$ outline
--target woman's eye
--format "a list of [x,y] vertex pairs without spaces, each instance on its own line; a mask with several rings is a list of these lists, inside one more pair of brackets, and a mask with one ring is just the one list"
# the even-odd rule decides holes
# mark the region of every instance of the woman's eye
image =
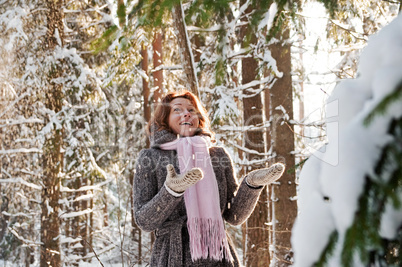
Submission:
[[181,112],[181,109],[179,108],[174,108],[173,111],[176,112]]

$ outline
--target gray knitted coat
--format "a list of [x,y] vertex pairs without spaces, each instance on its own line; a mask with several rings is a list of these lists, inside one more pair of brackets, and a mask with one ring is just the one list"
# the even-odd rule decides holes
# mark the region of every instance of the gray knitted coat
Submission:
[[[134,210],[136,223],[144,231],[154,231],[156,239],[153,245],[150,266],[164,267],[193,266],[239,266],[239,261],[232,242],[228,236],[230,248],[234,261],[230,262],[226,260],[219,262],[209,259],[192,262],[189,244],[189,237],[186,224],[187,219],[184,201],[184,196],[175,197],[167,191],[164,185],[167,174],[166,165],[173,164],[177,173],[179,173],[179,167],[177,153],[173,150],[160,150],[157,145],[172,141],[178,137],[174,134],[164,130],[155,133],[151,139],[151,148],[142,150],[139,155],[136,164],[134,180]],[[240,225],[247,219],[253,210],[262,190],[251,188],[243,181],[239,186],[235,178],[231,159],[225,150],[220,147],[210,147],[211,160],[218,184],[222,216],[225,221],[233,225]]]

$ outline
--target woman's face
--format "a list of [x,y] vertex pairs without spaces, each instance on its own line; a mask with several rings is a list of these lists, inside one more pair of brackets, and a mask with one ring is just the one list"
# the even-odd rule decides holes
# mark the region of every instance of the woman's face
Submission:
[[190,100],[183,98],[174,98],[170,103],[170,112],[168,122],[169,126],[173,131],[173,132],[182,136],[193,136],[198,128],[199,124],[199,120],[198,111],[192,104]]

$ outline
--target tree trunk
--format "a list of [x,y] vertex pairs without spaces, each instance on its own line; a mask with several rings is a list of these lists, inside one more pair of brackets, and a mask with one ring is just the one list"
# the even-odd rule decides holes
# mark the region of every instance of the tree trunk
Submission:
[[[269,247],[268,240],[269,237],[266,224],[268,216],[267,201],[267,196],[266,187],[261,194],[255,209],[249,218],[246,223],[246,234],[247,238],[246,251],[246,266],[251,266],[253,267],[262,266],[266,267],[269,262]],[[243,98],[243,105],[244,126],[257,125],[262,125],[263,121],[262,104],[261,94]],[[265,153],[264,132],[261,130],[249,130],[245,132],[244,140],[246,148],[262,153]],[[246,57],[242,59],[242,83],[246,84],[253,81],[257,78],[258,70],[258,61],[252,57]],[[243,156],[249,161],[259,160],[263,160],[263,156],[247,153]],[[254,164],[247,169],[246,173],[254,169],[260,168],[266,166],[259,164]],[[241,32],[242,40],[246,35],[248,30],[247,26],[243,26]],[[257,43],[254,34],[251,38],[251,44]],[[246,90],[243,95],[251,95]],[[252,12],[249,7],[246,13]],[[244,4],[242,0],[240,5]],[[258,86],[252,89],[258,89]]]
[[[81,196],[82,192],[77,190],[81,187],[81,178],[80,177],[76,178],[73,184],[73,188],[78,191],[72,193],[72,197],[73,205],[72,203],[73,211],[74,212],[79,212],[80,210],[80,202],[75,200]],[[76,239],[80,237],[81,231],[80,232],[81,223],[80,216],[74,216],[72,219],[72,224],[71,222],[72,227],[71,232],[73,238]],[[81,249],[81,247],[74,247],[72,250],[74,255],[80,255]],[[78,266],[77,262],[74,266]]]
[[183,67],[187,82],[186,88],[190,91],[199,97],[198,82],[194,64],[194,60],[191,48],[191,43],[189,39],[184,18],[184,14],[181,3],[174,7],[172,12],[174,28],[175,28],[178,35],[178,40],[180,53]]
[[[267,193],[265,187],[258,201],[256,208],[247,221],[247,231],[246,266],[266,266],[269,261],[268,240],[268,233],[266,224],[268,216],[267,201]],[[260,94],[243,100],[243,110],[245,126],[256,125],[261,125],[263,121],[261,97]],[[259,152],[264,154],[265,148],[264,139],[262,130],[250,130],[245,132],[245,147]],[[245,84],[247,76],[255,76],[257,69],[257,65],[255,60],[251,58],[242,59],[243,74],[242,75]],[[262,156],[246,153],[245,157],[248,161],[263,160]],[[249,167],[252,167],[247,170],[248,173],[253,169],[261,168],[266,166],[257,164]]]
[[[0,242],[1,244],[4,240],[10,216],[8,215],[7,215],[9,203],[10,199],[5,195],[2,194],[1,198],[0,213]],[[0,258],[4,258],[5,255],[3,255],[3,249],[0,254]],[[1,185],[0,183],[0,187],[1,189]]]
[[[272,146],[272,129],[271,114],[272,110],[271,95],[269,90],[267,89],[264,94],[264,101],[265,119],[267,122],[271,122],[270,126],[267,130],[265,134],[266,142],[266,151],[271,151],[272,154]],[[267,221],[270,222],[267,226],[268,230],[268,240],[269,244],[272,244],[273,238],[272,240],[273,234],[273,226],[272,224],[274,220],[273,213],[272,215],[273,207],[273,201],[272,197],[273,195],[272,186],[268,184],[267,189],[267,204],[268,214]],[[268,75],[272,75],[269,70],[267,70],[264,76],[267,77]],[[271,250],[270,252],[269,250],[270,258],[272,255]]]
[[[88,241],[89,231],[88,227],[89,223],[89,217],[88,213],[83,215],[79,216],[80,220],[80,232],[81,244],[82,246],[80,255],[84,257],[85,257],[90,249],[88,245],[89,245]],[[80,210],[82,211],[88,209],[89,205],[88,200],[85,199],[80,201]],[[90,180],[87,178],[83,178],[83,182],[81,186],[85,187],[89,185],[88,181]],[[81,195],[86,195],[90,192],[86,191],[82,191]]]
[[[271,88],[272,122],[273,151],[277,156],[277,161],[284,162],[288,170],[295,166],[295,157],[292,151],[294,151],[294,135],[293,126],[289,121],[293,119],[293,102],[291,72],[291,56],[290,45],[287,41],[289,37],[289,30],[286,30],[280,39],[285,41],[280,41],[270,46],[270,50],[277,63],[278,70],[283,73],[283,77],[277,80]],[[271,185],[272,196],[275,200],[272,204],[274,208],[271,209],[273,221],[272,241],[274,246],[273,257],[277,262],[274,266],[290,266],[292,257],[291,240],[291,232],[297,213],[297,203],[293,199],[296,195],[295,172],[291,172],[285,171],[284,175],[279,181],[280,185]],[[287,117],[282,111],[286,111]],[[277,109],[281,106],[284,108]]]
[[105,201],[104,199],[103,215],[103,227],[105,227],[105,228],[109,226],[109,218],[108,203],[108,199],[106,194],[103,194],[104,196]]
[[153,49],[153,62],[154,70],[153,74],[154,82],[153,86],[154,88],[153,95],[152,99],[156,102],[160,99],[163,89],[163,69],[161,69],[161,68],[163,64],[162,37],[162,33],[159,31],[154,34]]
[[[88,247],[88,252],[90,252],[92,251],[93,243],[93,234],[94,233],[90,232],[94,230],[94,213],[95,212],[91,212],[89,216],[89,224],[88,235],[89,233],[88,240],[89,245],[88,243],[89,249]],[[93,211],[94,209],[94,199],[92,196],[89,202],[90,208]],[[89,181],[91,186],[93,186],[94,182],[94,177],[91,177]],[[91,190],[91,194],[93,195],[93,190]]]
[[[55,127],[45,141],[43,149],[43,188],[41,194],[41,242],[40,267],[51,266],[61,266],[60,245],[60,221],[59,217],[60,181],[60,173],[62,172],[63,160],[63,156],[62,152],[63,146],[63,141],[62,130]],[[63,0],[46,0],[47,8],[47,30],[45,44],[45,48],[49,51],[53,50],[57,45],[63,45],[64,38],[63,17],[62,9],[63,4]],[[46,92],[46,98],[45,107],[57,113],[62,109],[63,94],[62,85],[53,83],[52,80],[62,75],[62,68],[56,65],[52,72],[48,74],[48,88],[45,88]]]

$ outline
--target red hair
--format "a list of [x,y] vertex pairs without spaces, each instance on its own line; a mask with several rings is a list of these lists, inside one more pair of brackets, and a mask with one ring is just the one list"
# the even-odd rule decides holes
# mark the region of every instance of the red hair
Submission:
[[156,108],[152,118],[147,127],[147,131],[148,135],[151,135],[151,127],[156,127],[152,129],[152,130],[156,131],[167,130],[173,132],[169,125],[169,117],[171,109],[170,102],[177,98],[183,98],[189,100],[196,110],[199,118],[199,129],[196,134],[209,135],[212,139],[214,135],[210,128],[210,121],[208,117],[206,109],[202,105],[198,97],[192,93],[188,91],[184,91],[182,92],[171,92],[162,97]]

